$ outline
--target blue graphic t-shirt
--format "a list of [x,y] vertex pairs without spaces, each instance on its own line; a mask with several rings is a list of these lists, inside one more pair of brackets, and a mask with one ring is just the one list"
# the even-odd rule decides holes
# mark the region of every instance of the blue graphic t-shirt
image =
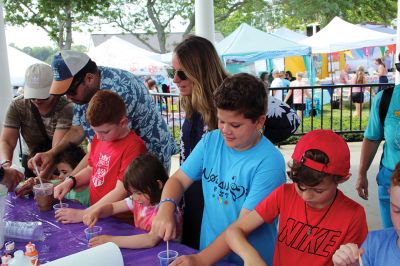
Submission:
[[[282,154],[264,137],[253,147],[244,151],[238,151],[226,146],[222,135],[219,130],[214,130],[204,136],[181,167],[182,171],[193,180],[202,180],[204,199],[204,208],[200,241],[200,249],[207,247],[232,223],[238,219],[241,209],[253,210],[261,200],[272,192],[276,188],[285,182],[285,163]],[[263,225],[250,235],[249,240],[268,264],[272,266],[272,260],[277,232],[275,223]],[[243,263],[239,257],[232,253],[226,258],[232,262]]]
[[362,246],[366,252],[362,256],[363,265],[368,266],[379,266],[400,265],[400,250],[397,245],[398,236],[396,232],[393,227],[387,229],[370,232]]
[[371,111],[367,127],[365,132],[364,137],[370,140],[380,140],[385,139],[383,150],[384,155],[382,160],[382,164],[388,169],[393,170],[400,159],[400,101],[396,99],[400,99],[400,88],[398,84],[394,89],[393,93],[384,124],[385,124],[384,129],[382,126],[379,115],[379,108],[382,96],[383,91],[378,93],[374,98],[372,104]]
[[[104,90],[108,89],[119,94],[124,100],[126,106],[129,123],[129,127],[135,131],[142,139],[145,143],[148,150],[157,155],[164,164],[164,167],[169,167],[170,157],[178,152],[178,148],[172,135],[166,123],[160,114],[156,109],[154,102],[143,83],[133,74],[124,70],[106,67],[99,67],[100,77],[100,90]],[[87,137],[92,141],[94,133],[86,119],[86,111],[89,104],[80,105],[74,104],[74,115],[72,125],[81,125],[84,129]]]

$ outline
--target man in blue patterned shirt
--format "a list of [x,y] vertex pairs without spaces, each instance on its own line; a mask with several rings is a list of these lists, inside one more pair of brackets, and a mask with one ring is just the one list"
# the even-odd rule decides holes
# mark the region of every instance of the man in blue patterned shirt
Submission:
[[[149,151],[157,155],[163,163],[165,168],[169,170],[171,162],[171,155],[178,153],[178,148],[172,135],[166,123],[159,112],[157,112],[156,107],[144,84],[133,74],[124,70],[106,67],[99,67],[84,53],[68,50],[64,50],[55,56],[52,63],[54,77],[50,93],[57,95],[61,95],[65,94],[74,103],[74,115],[71,129],[67,132],[63,139],[58,145],[47,152],[37,154],[33,159],[35,163],[41,167],[42,171],[50,171],[54,156],[62,151],[71,143],[78,144],[82,142],[85,136],[92,140],[94,133],[86,119],[86,112],[88,103],[92,97],[97,91],[109,89],[119,94],[124,100],[127,110],[129,122],[129,127],[135,131],[144,141]],[[87,162],[86,156],[72,173],[72,175],[78,172]],[[29,167],[33,166],[32,160]]]

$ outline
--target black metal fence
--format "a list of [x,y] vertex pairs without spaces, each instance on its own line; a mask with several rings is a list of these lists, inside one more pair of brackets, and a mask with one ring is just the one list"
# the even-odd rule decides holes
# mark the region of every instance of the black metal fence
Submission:
[[[360,133],[364,132],[368,122],[372,100],[375,95],[380,89],[384,89],[390,86],[395,86],[391,83],[389,84],[373,84],[351,85],[329,85],[315,86],[275,88],[270,90],[283,91],[281,100],[283,101],[289,89],[302,90],[308,90],[311,96],[311,99],[306,98],[303,92],[301,97],[305,97],[304,105],[304,110],[300,111],[302,116],[301,123],[295,134],[296,135],[302,135],[314,129],[330,129],[338,133]],[[180,141],[180,132],[185,116],[184,112],[179,103],[179,94],[159,93],[152,94],[158,110],[161,114],[169,126],[174,137],[178,144]],[[354,101],[361,101],[355,99],[356,92],[361,93],[363,98],[360,107],[360,111],[359,115],[355,116],[356,107]],[[294,110],[294,104],[291,105]],[[356,97],[360,97],[359,93]]]

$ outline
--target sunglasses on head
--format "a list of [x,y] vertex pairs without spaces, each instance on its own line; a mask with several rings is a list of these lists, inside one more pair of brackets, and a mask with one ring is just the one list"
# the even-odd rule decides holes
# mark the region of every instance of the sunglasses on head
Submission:
[[176,70],[173,68],[168,68],[167,71],[168,75],[172,80],[175,76],[175,73],[179,78],[181,80],[187,80],[188,78],[184,72],[185,71],[180,70]]

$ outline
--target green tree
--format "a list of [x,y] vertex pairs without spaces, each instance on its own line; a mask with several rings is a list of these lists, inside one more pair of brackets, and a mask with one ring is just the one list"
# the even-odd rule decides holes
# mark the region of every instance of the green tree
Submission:
[[107,10],[112,2],[105,0],[20,0],[5,0],[6,22],[12,25],[24,26],[30,24],[38,26],[47,32],[48,36],[56,43],[60,49],[70,49],[73,41],[72,35],[72,31],[78,31],[83,24],[89,25],[93,23],[93,18],[102,15],[104,10]]
[[333,1],[323,0],[272,0],[268,5],[266,16],[267,22],[269,26],[275,28],[281,26],[286,26],[290,28],[304,28],[307,24],[314,23],[319,23],[322,27],[329,23],[336,15],[347,21],[354,23],[371,22],[389,25],[397,15],[397,2],[393,0],[355,0],[351,1],[345,0],[337,0]]
[[[108,15],[106,17],[108,23],[112,23],[127,32],[135,36],[150,49],[156,52],[163,53],[167,52],[166,45],[166,36],[171,30],[171,20],[180,19],[183,24],[187,25],[183,35],[185,35],[192,31],[195,25],[194,0],[139,0],[135,1],[131,0],[117,0],[118,3],[114,6],[110,7]],[[214,2],[214,9],[216,29],[221,30],[224,34],[228,34],[234,30],[240,23],[240,21],[247,22],[251,24],[257,23],[260,28],[261,26],[260,22],[263,17],[261,11],[266,1],[262,0],[245,0],[241,1],[235,0],[220,0]],[[159,43],[159,49],[149,44],[148,38],[143,38],[139,32],[143,32],[149,35],[156,35]],[[256,12],[258,16],[257,20],[252,17]],[[227,27],[224,23],[232,25]],[[228,20],[232,16],[232,20]]]

